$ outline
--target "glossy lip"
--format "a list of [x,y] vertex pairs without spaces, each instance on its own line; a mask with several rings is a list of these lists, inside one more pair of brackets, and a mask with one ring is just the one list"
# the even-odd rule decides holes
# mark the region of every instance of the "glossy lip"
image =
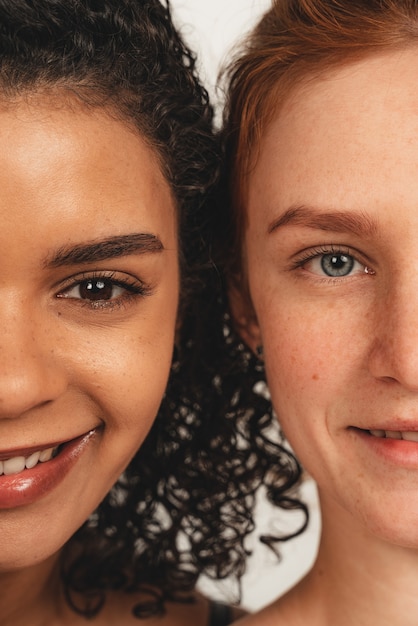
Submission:
[[[357,435],[360,439],[368,448],[369,452],[376,454],[379,457],[393,465],[410,469],[418,469],[418,442],[414,442],[400,439],[382,438],[374,437],[367,430],[352,427],[350,430]],[[410,432],[417,429],[412,427],[406,428],[394,428],[396,427],[386,428],[378,427],[376,430],[389,430]],[[374,430],[374,427],[369,430]]]
[[[25,469],[21,473],[8,476],[0,475],[0,509],[10,509],[31,504],[51,491],[62,481],[72,468],[91,440],[95,437],[97,430],[95,429],[63,444],[58,453],[53,459],[44,463],[38,463],[33,469]],[[5,458],[11,458],[9,450]],[[24,456],[28,453],[29,448],[24,450]],[[13,456],[17,456],[15,451],[11,451]],[[38,447],[33,450],[43,449]],[[55,447],[53,444],[47,447]]]

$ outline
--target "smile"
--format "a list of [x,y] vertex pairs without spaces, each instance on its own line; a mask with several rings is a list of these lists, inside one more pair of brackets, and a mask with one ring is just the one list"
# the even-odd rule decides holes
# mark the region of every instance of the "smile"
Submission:
[[[366,429],[354,427],[351,429],[356,438],[352,441],[358,441],[366,446],[368,462],[373,459],[382,459],[391,466],[411,470],[418,471],[418,430],[404,430],[380,429],[376,428]],[[413,426],[416,428],[416,421]]]
[[55,457],[58,452],[59,446],[33,452],[27,456],[15,456],[4,460],[0,460],[0,476],[3,475],[8,476],[20,473],[26,469],[32,469],[39,463],[45,463]]
[[418,442],[418,431],[401,431],[381,430],[377,429],[375,430],[370,430],[368,431],[373,437],[403,440],[407,441]]
[[2,470],[0,477],[0,509],[10,509],[25,505],[32,504],[52,491],[63,481],[86,451],[92,446],[97,434],[97,429],[94,429],[74,439],[58,444],[53,444],[40,449],[32,448],[23,449],[0,453],[0,466]]

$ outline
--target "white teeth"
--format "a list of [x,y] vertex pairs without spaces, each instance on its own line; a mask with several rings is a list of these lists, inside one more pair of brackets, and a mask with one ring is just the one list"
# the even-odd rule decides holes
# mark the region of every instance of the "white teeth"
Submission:
[[40,451],[36,451],[27,457],[21,456],[12,457],[12,458],[0,461],[0,475],[11,475],[19,473],[26,469],[32,469],[40,462],[46,462],[55,456],[58,449],[58,447],[54,448],[51,448]]
[[3,461],[3,471],[4,475],[10,475],[18,473],[22,471],[25,467],[25,457],[21,456],[12,458]]
[[49,461],[52,457],[53,452],[54,448],[50,448],[45,450],[44,450],[40,453],[39,460],[41,462]]
[[402,432],[402,439],[409,441],[416,442],[418,442],[418,432],[414,431],[410,432]]
[[386,438],[397,439],[402,439],[402,437],[401,432],[397,431],[386,431]]
[[418,442],[418,431],[388,431],[377,429],[373,429],[369,431],[372,436],[380,438],[387,438],[396,439],[400,440],[401,439],[414,442]]
[[35,452],[29,456],[26,460],[26,461],[25,465],[27,469],[31,469],[32,468],[38,463],[40,456],[41,453],[38,451],[39,452]]
[[381,438],[384,438],[386,435],[384,430],[370,430],[370,432],[373,436]]

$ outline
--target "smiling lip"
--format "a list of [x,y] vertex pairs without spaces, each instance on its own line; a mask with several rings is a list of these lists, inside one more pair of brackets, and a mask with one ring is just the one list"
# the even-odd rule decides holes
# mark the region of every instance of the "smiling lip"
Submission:
[[368,431],[371,436],[379,438],[397,439],[398,440],[412,441],[416,443],[418,442],[418,431],[410,430],[390,430],[376,429],[372,429]]
[[361,440],[368,446],[369,452],[373,452],[388,462],[392,464],[411,469],[418,469],[418,430],[405,429],[401,430],[397,430],[373,428],[369,430],[357,428],[351,428],[355,433],[360,436]]
[[6,460],[15,457],[22,456],[27,457],[36,452],[41,451],[52,448],[56,448],[61,445],[63,445],[62,441],[58,442],[54,442],[47,444],[18,449],[13,449],[6,451],[0,451],[0,461]]
[[[90,441],[96,435],[96,430],[93,430],[59,446],[58,453],[51,460],[35,465],[32,469],[27,469],[11,475],[0,475],[0,509],[10,509],[30,504],[52,491],[65,477],[77,461]],[[42,447],[20,450],[15,450],[2,454],[3,459],[18,456],[27,456],[36,451],[58,447],[49,444],[48,448]]]

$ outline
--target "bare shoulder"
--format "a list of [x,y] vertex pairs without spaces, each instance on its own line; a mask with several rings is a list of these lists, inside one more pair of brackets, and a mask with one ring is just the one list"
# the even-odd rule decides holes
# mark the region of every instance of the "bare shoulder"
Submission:
[[235,626],[292,626],[293,623],[286,621],[279,607],[277,602],[276,602],[255,613],[247,615],[237,621]]
[[273,623],[269,620],[266,621],[265,617],[263,617],[261,612],[257,612],[257,613],[245,616],[237,621],[235,626],[269,626]]

